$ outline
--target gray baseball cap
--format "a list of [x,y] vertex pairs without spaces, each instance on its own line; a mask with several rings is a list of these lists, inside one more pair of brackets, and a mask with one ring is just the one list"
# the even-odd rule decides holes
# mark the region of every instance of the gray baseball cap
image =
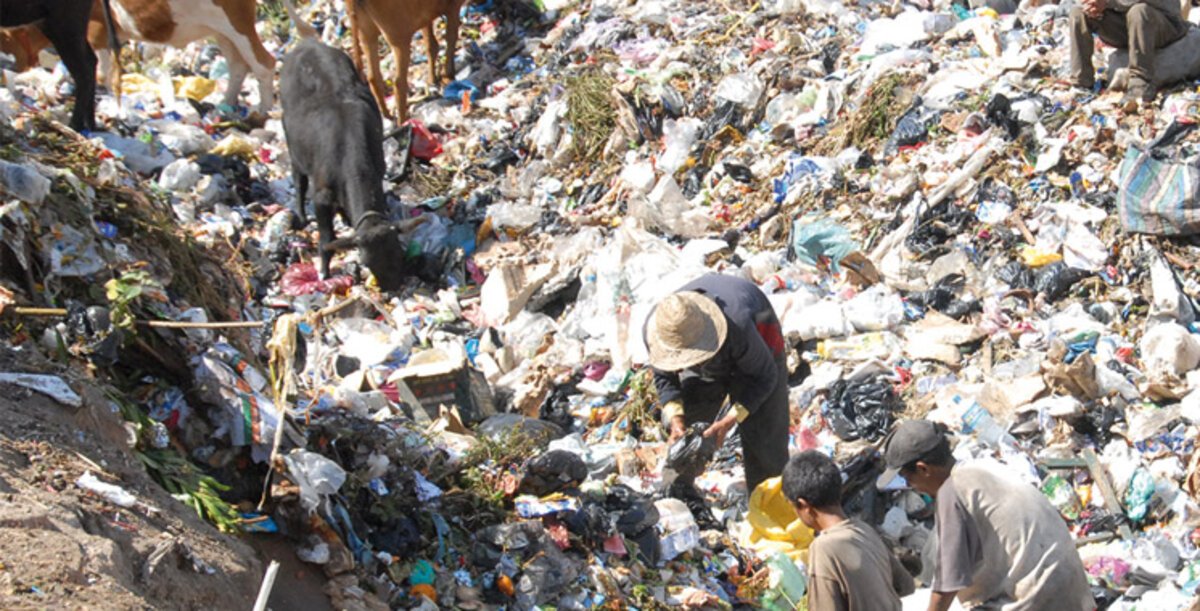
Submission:
[[886,468],[877,480],[877,488],[884,489],[896,478],[900,470],[923,457],[940,445],[945,438],[946,428],[939,423],[923,420],[907,420],[898,424],[884,440],[881,450],[885,461]]

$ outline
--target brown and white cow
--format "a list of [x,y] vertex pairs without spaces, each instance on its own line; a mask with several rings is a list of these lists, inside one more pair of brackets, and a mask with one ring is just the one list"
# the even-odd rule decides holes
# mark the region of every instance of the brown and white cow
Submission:
[[[255,28],[257,7],[255,0],[110,0],[115,25],[121,38],[168,45],[181,48],[197,40],[213,38],[229,65],[229,81],[223,102],[230,105],[236,104],[246,76],[252,71],[259,84],[260,103],[257,109],[265,114],[274,104],[274,58],[263,46]],[[36,61],[36,53],[50,42],[36,29],[17,33],[6,33],[0,43],[0,49],[32,64]],[[101,3],[95,1],[88,29],[88,39],[95,50],[108,48]],[[108,74],[112,56],[100,53],[101,70]]]

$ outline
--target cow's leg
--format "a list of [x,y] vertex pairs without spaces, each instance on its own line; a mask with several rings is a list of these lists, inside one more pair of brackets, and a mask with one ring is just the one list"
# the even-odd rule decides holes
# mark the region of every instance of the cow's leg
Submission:
[[296,188],[293,211],[298,221],[298,229],[306,226],[308,222],[305,207],[305,202],[309,181],[307,174],[303,173],[293,161],[292,167],[293,169],[293,176]]
[[257,110],[265,113],[274,105],[274,57],[264,48],[254,27],[256,14],[256,2],[234,2],[232,8],[234,12],[224,23],[212,23],[209,27],[229,65],[230,73],[229,83],[223,101],[226,105],[236,105],[246,75],[252,70],[258,83],[260,100]]
[[102,52],[97,54],[98,66],[98,81],[107,84],[112,87],[111,77],[114,63],[113,58],[113,53],[109,52]]
[[332,192],[327,188],[318,188],[314,194],[313,199],[319,237],[320,266],[319,270],[321,279],[328,278],[330,265],[333,255],[333,251],[326,248],[335,238],[333,222],[333,199]]
[[453,82],[456,77],[455,58],[457,41],[461,24],[459,10],[456,6],[446,14],[446,34],[445,38],[446,68],[446,76],[447,82]]
[[[54,46],[75,83],[76,89],[75,104],[70,121],[70,126],[77,131],[95,130],[96,57],[86,38],[89,3],[80,11],[80,15],[64,14],[53,15],[41,24],[42,31]],[[73,13],[71,9],[64,9],[62,13]]]
[[237,46],[228,38],[222,34],[215,37],[219,49],[226,59],[229,70],[228,84],[223,99],[223,104],[230,106],[237,106],[239,97],[246,77],[250,71],[250,67],[238,50]]
[[370,18],[358,5],[358,0],[348,0],[345,4],[346,17],[351,36],[351,43],[352,49],[351,58],[357,71],[362,75],[366,75],[367,69],[363,64],[364,49],[362,40],[364,35],[361,20]]
[[437,68],[438,64],[439,48],[435,33],[434,22],[430,22],[423,30],[423,35],[426,39],[428,60],[428,66],[430,78],[429,84],[430,90],[437,90],[440,80]]
[[394,31],[384,31],[385,36],[395,55],[396,63],[395,79],[396,119],[397,123],[402,123],[407,117],[408,75],[411,57],[412,32],[407,30]]
[[[366,68],[366,80],[378,106],[379,111],[385,116],[393,117],[386,103],[385,86],[384,78],[381,72],[379,54],[379,45],[380,31],[370,15],[364,12],[360,12],[357,19],[359,25],[361,49],[359,51]],[[399,83],[396,90],[400,89]]]

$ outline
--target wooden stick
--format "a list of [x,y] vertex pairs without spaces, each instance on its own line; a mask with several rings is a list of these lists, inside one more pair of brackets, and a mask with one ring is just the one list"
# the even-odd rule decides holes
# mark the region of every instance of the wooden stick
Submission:
[[[177,321],[147,320],[136,320],[135,324],[157,328],[196,329],[253,328],[263,326],[267,321],[229,321],[207,322]],[[66,316],[69,312],[63,308],[43,308],[18,306],[10,309],[14,314],[22,316],[45,317]],[[322,318],[335,314],[359,301],[361,296],[356,295],[347,299],[317,311],[315,316]],[[383,309],[376,303],[377,309]]]
[[137,324],[154,328],[187,329],[214,329],[237,328],[255,328],[264,326],[267,321],[245,321],[211,322],[171,321],[136,321]]
[[1014,224],[1028,244],[1032,245],[1036,243],[1036,240],[1024,222],[1018,214],[1011,217]]
[[[1104,499],[1105,508],[1114,513],[1119,514],[1124,512],[1121,502],[1103,466],[1099,461],[1097,456],[1091,448],[1084,448],[1082,454],[1094,482],[1099,486]],[[1122,523],[1117,529],[1123,539],[1129,540],[1132,536],[1130,529],[1126,524]]]
[[1176,266],[1186,270],[1190,270],[1195,267],[1193,263],[1188,262],[1169,252],[1164,252],[1163,255],[1167,260]]

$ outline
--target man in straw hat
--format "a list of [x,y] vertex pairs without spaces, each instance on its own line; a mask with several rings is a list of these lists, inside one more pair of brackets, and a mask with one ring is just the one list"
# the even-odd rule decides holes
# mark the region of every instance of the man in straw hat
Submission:
[[[788,459],[789,412],[786,358],[779,321],[764,293],[755,284],[737,277],[711,273],[697,279],[661,301],[649,316],[644,332],[664,420],[673,441],[683,435],[687,426],[697,423],[711,423],[703,434],[721,444],[735,423],[740,425],[747,487],[752,491],[763,480],[780,475]],[[727,416],[716,419],[727,397],[733,405]]]

